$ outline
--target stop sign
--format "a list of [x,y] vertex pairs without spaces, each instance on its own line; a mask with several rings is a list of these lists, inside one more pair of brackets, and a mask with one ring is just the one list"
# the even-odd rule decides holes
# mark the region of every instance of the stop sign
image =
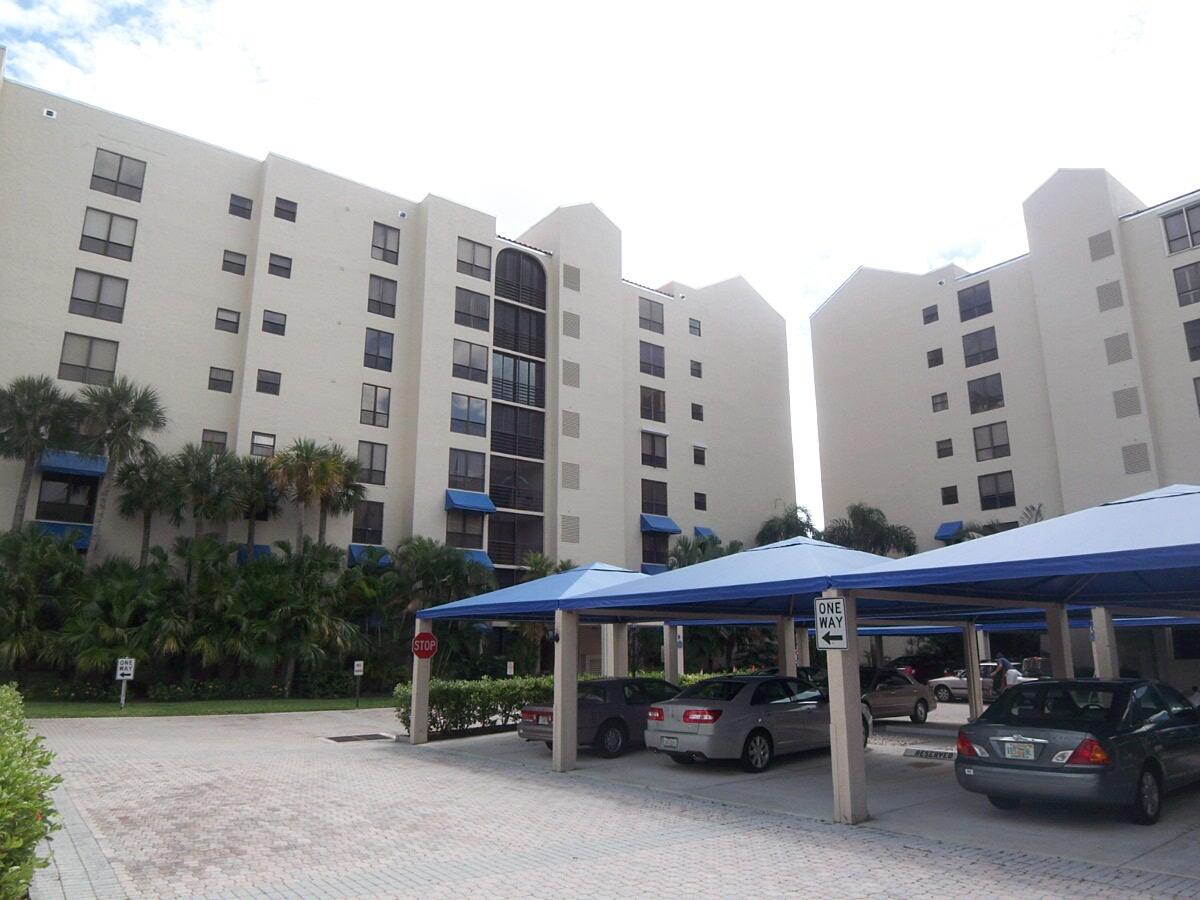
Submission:
[[428,659],[432,657],[436,654],[438,647],[438,642],[436,636],[429,632],[421,632],[414,635],[412,643],[412,649],[414,656],[423,659]]

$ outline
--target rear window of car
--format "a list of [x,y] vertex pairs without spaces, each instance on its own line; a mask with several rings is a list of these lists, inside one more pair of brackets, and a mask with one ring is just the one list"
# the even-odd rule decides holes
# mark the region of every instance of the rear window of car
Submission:
[[678,697],[682,699],[692,699],[730,701],[736,697],[745,686],[745,682],[726,680],[711,680],[697,683],[683,690]]
[[606,691],[602,686],[593,684],[581,683],[578,687],[578,697],[580,700],[606,702]]
[[1037,724],[1055,727],[1070,727],[1113,722],[1120,717],[1124,708],[1122,689],[1110,686],[1050,685],[1013,688],[1006,692],[983,713],[981,720],[989,723],[1006,725]]

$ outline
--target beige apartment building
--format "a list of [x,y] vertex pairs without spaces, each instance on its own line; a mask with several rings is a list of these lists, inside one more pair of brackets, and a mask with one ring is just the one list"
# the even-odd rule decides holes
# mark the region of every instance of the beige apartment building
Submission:
[[964,522],[1018,524],[1024,507],[1039,504],[1047,518],[1174,483],[1200,482],[1200,191],[1149,206],[1101,169],[1058,170],[1023,203],[1029,252],[972,274],[952,265],[920,275],[860,267],[811,317],[824,504],[827,517],[840,515],[849,503],[864,501],[914,529],[921,549],[938,546]]
[[[364,545],[394,546],[409,535],[431,536],[472,551],[509,584],[527,551],[580,562],[599,560],[657,572],[675,535],[712,534],[749,542],[764,518],[795,498],[784,320],[741,277],[697,289],[674,282],[653,290],[623,278],[620,229],[592,204],[559,208],[515,238],[498,237],[494,217],[432,195],[416,203],[274,155],[260,161],[11,81],[0,81],[0,384],[22,374],[50,374],[69,390],[123,376],[158,389],[171,421],[156,441],[165,453],[195,442],[241,454],[271,455],[302,436],[337,443],[358,454],[368,498],[352,516],[330,522],[329,540],[357,555]],[[59,531],[91,521],[97,480],[92,462],[71,454],[50,454],[35,480],[28,515]],[[105,552],[136,553],[138,529],[112,512]],[[259,528],[263,545],[294,535],[293,509]],[[0,461],[0,508],[13,508],[19,465]],[[153,540],[167,544],[173,528],[161,521]]]

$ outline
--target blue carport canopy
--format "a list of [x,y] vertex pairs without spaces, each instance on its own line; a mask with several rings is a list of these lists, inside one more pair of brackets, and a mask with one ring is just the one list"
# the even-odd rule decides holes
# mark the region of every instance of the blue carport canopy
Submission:
[[668,516],[648,514],[640,514],[640,529],[643,533],[648,532],[671,534],[677,534],[681,533],[681,528]]
[[962,530],[963,524],[962,520],[954,520],[941,523],[934,535],[935,540],[944,541],[951,539]]
[[459,510],[490,514],[496,512],[496,508],[490,497],[486,494],[478,492],[455,489],[447,489],[445,493],[445,501],[444,506],[445,510]]
[[45,450],[41,455],[38,467],[42,472],[93,477],[102,477],[106,470],[106,458],[102,456],[91,456],[71,451],[57,450]]

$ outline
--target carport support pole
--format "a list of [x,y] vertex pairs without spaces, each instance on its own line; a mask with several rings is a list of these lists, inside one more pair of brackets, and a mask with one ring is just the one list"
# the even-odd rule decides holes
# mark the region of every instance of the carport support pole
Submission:
[[679,678],[682,673],[680,654],[677,650],[677,626],[669,625],[663,625],[663,651],[664,679],[673,684],[678,684]]
[[968,622],[963,627],[964,654],[969,710],[968,721],[974,722],[982,713],[983,707],[982,686],[980,678],[980,665],[979,646],[976,628],[974,622]]
[[553,739],[552,767],[555,772],[566,772],[575,768],[577,751],[577,721],[578,631],[579,613],[558,609],[555,613],[554,671],[552,735]]
[[603,677],[612,677],[616,676],[615,667],[615,653],[614,626],[610,624],[602,624],[600,628],[601,640],[601,673]]
[[[847,649],[825,651],[829,682],[831,754],[833,782],[833,812],[835,821],[845,824],[856,824],[868,819],[861,707],[861,690],[859,673],[860,659],[857,630],[856,595],[848,591],[844,597]],[[837,592],[828,592],[826,596],[837,596]]]
[[791,617],[781,617],[777,620],[776,627],[777,653],[777,665],[781,673],[787,677],[795,677],[797,672],[796,665],[796,634],[794,622]]
[[977,650],[980,660],[991,660],[992,656],[990,640],[990,634],[982,629],[977,629],[976,633],[977,637]]
[[1172,629],[1168,627],[1157,627],[1152,629],[1155,666],[1155,676],[1162,681],[1170,682],[1172,677],[1172,664],[1174,660],[1174,650]]
[[871,664],[878,668],[884,666],[884,660],[883,639],[882,635],[874,635],[871,639]]
[[614,623],[603,627],[610,630],[609,647],[611,656],[609,662],[610,674],[615,677],[625,677],[629,675],[629,627],[627,623]]
[[812,665],[809,634],[807,626],[797,626],[794,631],[794,639],[797,650],[797,665],[803,667],[811,667]]
[[1046,617],[1050,650],[1052,672],[1055,678],[1074,678],[1074,664],[1068,615],[1065,606],[1056,604],[1046,608]]
[[1111,613],[1107,608],[1097,606],[1092,608],[1092,647],[1096,677],[1107,679],[1119,677],[1119,662],[1115,630]]
[[[411,686],[411,706],[409,732],[409,743],[414,745],[426,743],[428,739],[429,713],[429,693],[432,659],[418,657],[414,652],[413,659],[413,670]],[[414,633],[420,633],[426,624],[417,619]]]

